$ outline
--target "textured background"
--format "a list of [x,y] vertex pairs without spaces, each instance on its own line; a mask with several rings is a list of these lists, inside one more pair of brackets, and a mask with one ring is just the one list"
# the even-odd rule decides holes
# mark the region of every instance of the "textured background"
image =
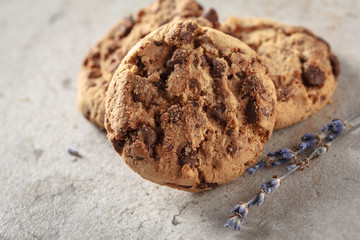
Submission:
[[[264,170],[252,176],[246,175],[232,183],[209,192],[192,194],[156,185],[144,180],[128,168],[112,149],[103,132],[99,131],[85,120],[76,108],[76,78],[81,62],[87,51],[119,18],[133,13],[150,2],[137,0],[127,1],[107,0],[103,1],[41,0],[2,0],[0,4],[0,174],[0,239],[236,239],[354,239],[360,236],[360,180],[359,131],[334,146],[328,154],[313,163],[310,168],[287,179],[278,190],[270,195],[262,206],[253,208],[244,225],[243,232],[238,233],[222,227],[232,206],[239,201],[247,201],[256,193],[261,184],[276,173],[285,173],[283,168]],[[261,0],[245,1],[234,0],[210,1],[201,1],[206,8],[216,7],[222,20],[230,15],[268,17],[291,24],[307,26],[328,41],[342,63],[342,72],[332,104],[308,120],[289,128],[275,132],[266,149],[275,149],[297,143],[296,136],[318,129],[333,116],[346,118],[360,111],[360,77],[358,72],[360,64],[359,23],[360,2],[356,0],[282,1]],[[76,162],[65,150],[70,147],[76,149],[85,156]]]

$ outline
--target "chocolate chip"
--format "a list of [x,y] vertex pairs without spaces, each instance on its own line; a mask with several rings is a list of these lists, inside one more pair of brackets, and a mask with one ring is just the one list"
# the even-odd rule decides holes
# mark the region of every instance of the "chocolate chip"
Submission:
[[159,93],[167,91],[166,90],[166,83],[169,77],[170,73],[170,71],[166,71],[160,74],[160,78],[158,82],[154,83],[154,84],[157,88]]
[[332,71],[336,78],[337,77],[338,77],[340,73],[340,63],[338,59],[335,55],[332,54],[330,57],[330,61],[332,69]]
[[193,34],[187,31],[186,32],[182,32],[180,35],[180,42],[183,43],[187,43],[191,42],[193,38]]
[[189,87],[192,88],[197,88],[198,89],[199,88],[199,84],[197,79],[193,78],[190,80],[190,82]]
[[302,79],[304,84],[309,87],[313,87],[314,86],[319,87],[323,86],[325,79],[325,74],[318,68],[320,67],[309,65],[311,66],[306,67],[303,72],[302,75]]
[[212,114],[214,117],[222,122],[225,122],[226,125],[226,118],[225,114],[226,106],[222,103],[218,105],[215,105],[212,110]]
[[101,55],[100,52],[95,52],[91,54],[91,58],[95,60],[99,60]]
[[235,132],[236,131],[232,128],[227,130],[226,129],[226,133],[228,136],[232,136]]
[[115,50],[119,48],[118,46],[113,43],[112,45],[111,43],[111,45],[107,47],[107,50],[108,54],[112,54]]
[[173,147],[170,143],[166,148],[167,151],[171,151],[173,148]]
[[170,68],[175,68],[173,67],[177,64],[182,64],[187,61],[186,60],[188,56],[188,53],[184,50],[176,50],[170,60],[167,61],[166,66]]
[[135,159],[138,160],[144,160],[144,158],[139,156],[136,156]]
[[125,141],[123,140],[118,140],[114,138],[112,139],[111,140],[112,144],[114,148],[116,151],[117,152],[120,154],[122,154],[125,143]]
[[216,11],[212,8],[207,12],[205,13],[203,17],[207,19],[212,23],[214,27],[218,25],[219,24],[218,19],[218,15]]
[[199,108],[199,103],[197,101],[193,101],[191,102],[192,104],[195,108]]
[[200,56],[201,61],[200,66],[204,67],[205,66],[207,65],[206,57],[202,55],[203,56]]
[[162,46],[162,42],[154,41],[154,45],[160,47],[158,46]]
[[213,78],[221,78],[222,74],[223,73],[224,73],[225,68],[222,63],[216,60],[213,60],[212,63],[212,67],[210,73]]
[[188,146],[187,146],[182,149],[181,148],[181,153],[179,159],[178,159],[180,166],[184,166],[185,164],[189,164],[191,168],[195,166],[196,158],[196,153]]
[[126,22],[119,27],[118,38],[119,39],[121,39],[125,37],[129,34],[133,27],[135,23],[133,18],[132,16],[125,18]]
[[248,123],[253,124],[251,123],[256,123],[259,119],[259,108],[254,99],[250,99],[247,104],[245,111],[245,115]]
[[191,32],[192,34],[198,27],[198,25],[194,23],[190,22],[187,26],[187,31]]
[[157,133],[151,128],[147,126],[143,126],[140,131],[143,138],[145,144],[149,146],[150,146],[156,143],[157,137]]
[[98,78],[102,76],[102,73],[99,71],[91,71],[88,76],[89,79],[93,79]]
[[142,61],[142,60],[139,56],[138,59],[136,66],[137,64],[138,70],[138,74],[143,77],[147,77],[148,75],[146,68],[146,67]]

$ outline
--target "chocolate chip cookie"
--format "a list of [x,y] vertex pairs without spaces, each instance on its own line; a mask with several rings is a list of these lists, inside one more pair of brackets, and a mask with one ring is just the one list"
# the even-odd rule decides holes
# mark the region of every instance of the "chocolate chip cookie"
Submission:
[[221,30],[243,41],[255,50],[268,67],[270,75],[275,85],[277,94],[278,104],[276,115],[277,117],[275,127],[277,129],[289,126],[304,119],[320,110],[325,105],[328,103],[335,90],[337,83],[337,78],[340,72],[340,67],[338,59],[332,52],[328,43],[305,28],[290,26],[269,20],[257,19],[239,19],[232,16],[222,24]]
[[249,166],[253,165],[263,150],[264,145],[270,138],[275,122],[276,95],[274,86],[262,61],[252,49],[239,40],[214,29],[201,26],[194,21],[188,20],[169,24],[158,29],[143,39],[127,54],[114,75],[107,93],[105,126],[108,133],[108,137],[114,148],[131,168],[143,177],[156,183],[191,192],[208,190],[238,178]]
[[112,76],[122,59],[131,48],[142,38],[157,28],[169,22],[184,19],[203,16],[196,21],[208,26],[218,27],[217,17],[217,13],[212,9],[205,14],[202,8],[199,4],[192,0],[158,0],[147,7],[139,11],[136,17],[132,17],[124,18],[113,27],[105,37],[101,40],[90,50],[83,63],[78,79],[78,107],[86,118],[101,129],[104,129],[104,117],[105,109],[104,104],[105,94]]

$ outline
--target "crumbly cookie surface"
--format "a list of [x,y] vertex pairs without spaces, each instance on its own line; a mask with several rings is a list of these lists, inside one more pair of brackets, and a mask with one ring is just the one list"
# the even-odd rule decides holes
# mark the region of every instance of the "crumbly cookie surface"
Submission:
[[278,104],[276,113],[277,117],[275,127],[277,129],[289,126],[304,119],[320,110],[324,106],[328,103],[335,90],[337,83],[337,78],[340,72],[340,66],[336,56],[332,53],[328,43],[305,28],[290,26],[270,20],[246,18],[242,19],[231,17],[222,24],[221,30],[243,41],[255,50],[268,67],[270,75],[275,85],[277,94]]
[[105,110],[104,101],[108,85],[116,69],[127,52],[142,38],[157,28],[169,22],[183,19],[199,17],[203,14],[202,18],[197,20],[204,25],[218,27],[217,14],[213,9],[204,14],[201,6],[193,0],[158,0],[147,7],[139,11],[136,17],[132,17],[124,18],[117,23],[90,51],[87,55],[83,63],[78,79],[78,107],[86,118],[101,129],[104,129],[104,116]]
[[123,60],[113,77],[107,94],[105,126],[110,140],[116,150],[130,167],[144,178],[160,184],[192,192],[208,190],[238,178],[249,166],[253,165],[261,153],[265,144],[271,136],[275,121],[276,94],[274,86],[263,63],[252,49],[242,42],[215,29],[200,26],[196,22],[188,20],[182,22],[166,24],[140,41]]

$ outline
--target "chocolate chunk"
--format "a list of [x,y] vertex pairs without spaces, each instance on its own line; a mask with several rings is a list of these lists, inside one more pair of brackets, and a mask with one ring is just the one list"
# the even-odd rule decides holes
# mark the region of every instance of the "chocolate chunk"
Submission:
[[198,108],[199,108],[199,102],[195,101],[190,102],[192,103],[193,107]]
[[99,60],[101,55],[100,52],[97,51],[97,52],[91,54],[91,59],[95,60]]
[[198,89],[199,88],[199,84],[197,79],[193,78],[190,80],[190,82],[189,87],[192,88],[197,88]]
[[340,63],[338,59],[335,55],[332,54],[330,57],[331,67],[332,67],[332,71],[336,78],[339,76],[341,70],[340,69]]
[[102,76],[102,73],[99,71],[91,71],[88,76],[89,79],[93,79],[98,78]]
[[157,133],[151,128],[147,126],[145,126],[141,128],[141,134],[143,138],[144,143],[149,146],[150,146],[156,143],[157,137]]
[[194,23],[190,22],[187,26],[187,31],[191,32],[192,34],[198,27],[198,25]]
[[226,118],[225,114],[226,106],[222,103],[218,105],[215,105],[212,110],[212,114],[214,117],[222,122],[225,122],[226,125]]
[[236,131],[232,128],[227,130],[226,129],[226,133],[228,136],[232,136],[235,132]]
[[200,56],[201,61],[200,66],[204,67],[205,66],[207,65],[206,57],[202,55],[203,56]]
[[192,41],[193,37],[193,33],[186,31],[184,32],[182,32],[179,37],[180,37],[180,42],[183,43],[188,43]]
[[112,54],[115,50],[119,48],[118,46],[113,43],[112,45],[111,43],[111,45],[107,47],[107,52],[108,54]]
[[187,146],[182,149],[181,148],[181,153],[178,160],[180,165],[180,166],[184,166],[185,164],[189,164],[191,168],[195,166],[196,158],[196,153],[188,146]]
[[154,45],[157,46],[158,46],[158,47],[163,45],[162,42],[154,41]]
[[256,103],[255,99],[250,99],[247,104],[245,111],[245,115],[248,123],[253,124],[251,123],[256,123],[259,119],[259,108],[257,104]]
[[160,74],[160,78],[158,82],[154,83],[154,84],[157,88],[159,93],[167,91],[166,90],[166,83],[169,77],[170,73],[170,71],[166,71]]
[[188,53],[184,50],[176,50],[170,60],[167,61],[166,66],[170,68],[175,68],[173,67],[177,64],[181,64],[185,63],[188,56]]
[[114,138],[110,140],[112,141],[111,142],[113,146],[117,153],[118,152],[120,154],[122,154],[125,143],[125,141],[123,140],[118,140]]
[[320,67],[309,65],[311,66],[306,67],[303,72],[302,75],[302,79],[304,84],[309,87],[313,87],[314,86],[319,87],[323,86],[325,79],[325,74],[318,68]]
[[136,156],[135,159],[138,160],[144,160],[144,158],[140,156]]
[[119,27],[118,38],[119,39],[121,39],[125,37],[129,34],[133,27],[135,23],[133,17],[131,16],[126,18],[126,22]]
[[146,67],[142,61],[140,57],[138,57],[138,61],[136,65],[138,68],[138,74],[143,77],[147,77],[148,75],[147,70],[146,72]]
[[207,12],[205,13],[203,17],[207,19],[212,23],[214,27],[218,25],[219,24],[218,19],[218,15],[216,11],[212,8]]
[[166,148],[167,151],[171,151],[173,149],[173,145],[169,144]]
[[213,60],[212,63],[212,67],[210,73],[213,78],[221,78],[222,74],[223,72],[224,74],[225,68],[222,63],[216,60]]

